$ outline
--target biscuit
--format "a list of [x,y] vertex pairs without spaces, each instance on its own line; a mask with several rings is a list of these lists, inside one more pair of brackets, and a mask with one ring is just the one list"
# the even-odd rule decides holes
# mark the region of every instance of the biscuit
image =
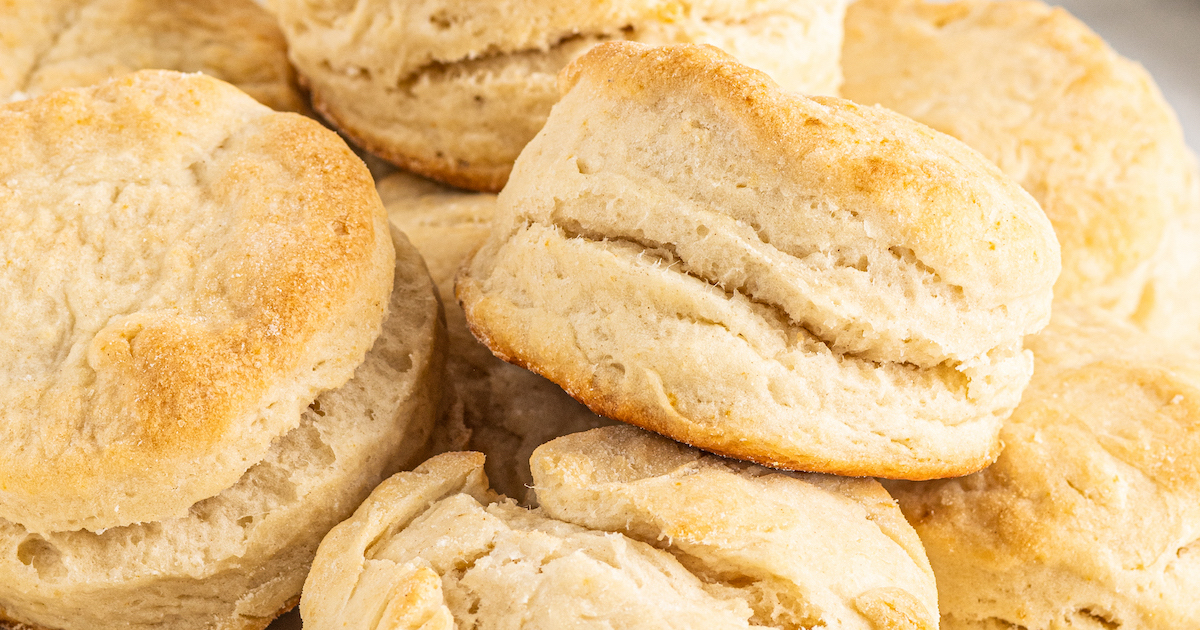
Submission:
[[1059,265],[1057,244],[1043,213],[1027,194],[967,146],[888,111],[826,97],[809,98],[783,91],[761,73],[736,63],[714,48],[687,46],[654,49],[629,42],[597,46],[562,74],[564,94],[541,134],[524,150],[500,199],[492,234],[459,278],[456,291],[474,333],[499,356],[544,375],[597,412],[711,451],[776,467],[912,479],[965,474],[989,464],[999,450],[998,425],[1017,403],[1033,366],[1021,337],[1044,326]]
[[1062,248],[1063,271],[1055,287],[1056,300],[1098,307],[1166,337],[1200,330],[1200,227],[1200,193],[1195,162],[1187,148],[1175,115],[1143,67],[1118,55],[1083,24],[1065,12],[1037,2],[969,0],[942,4],[915,0],[862,0],[849,9],[843,59],[846,78],[842,96],[866,104],[878,103],[955,137],[983,153],[1036,198],[1050,219]]
[[302,595],[301,612],[307,628],[571,628],[772,628],[823,627],[867,630],[936,628],[936,589],[920,544],[886,492],[873,480],[778,472],[711,456],[631,427],[608,427],[557,439],[538,448],[531,463],[542,508],[530,512],[488,491],[481,453],[450,453],[431,459],[411,473],[400,473],[382,484],[351,518],[333,529],[322,544]]
[[463,313],[454,298],[453,285],[456,272],[487,237],[496,202],[495,194],[456,191],[400,171],[377,181],[377,188],[392,223],[401,229],[423,255],[445,306],[449,341],[447,371],[462,405],[462,419],[469,436],[453,445],[454,450],[468,449],[486,454],[486,474],[496,492],[530,504],[536,497],[528,490],[533,481],[527,465],[535,447],[560,436],[614,423],[594,414],[554,384],[533,373],[498,359],[471,335]]
[[312,92],[314,107],[358,144],[401,167],[456,186],[495,192],[502,188],[517,155],[541,127],[558,96],[554,76],[575,57],[601,41],[625,39],[655,44],[694,42],[718,45],[752,66],[762,68],[787,87],[808,93],[835,94],[841,79],[838,61],[846,0],[744,0],[686,3],[663,0],[634,0],[617,3],[546,0],[456,0],[415,3],[398,0],[373,0],[336,6],[293,0],[277,0],[273,3],[288,41],[290,57]]
[[1200,348],[1168,347],[1123,321],[1107,322],[1070,315],[1058,308],[1050,327],[1029,341],[1037,360],[1035,374],[1022,402],[1002,430],[1006,447],[993,467],[961,479],[921,483],[895,482],[888,485],[923,541],[937,576],[943,630],[1023,628],[1030,630],[1120,628],[1171,629],[1200,627],[1196,595],[1200,588],[1200,420]]
[[37,95],[65,87],[83,87],[142,69],[162,69],[204,73],[235,85],[261,102],[277,110],[307,112],[307,104],[296,86],[294,73],[286,56],[286,43],[273,17],[252,0],[11,0],[0,14],[0,36],[6,45],[0,48],[0,101]]
[[2,322],[9,333],[0,344],[0,403],[7,417],[0,440],[0,516],[37,532],[105,528],[181,515],[193,504],[231,485],[268,451],[271,441],[297,425],[302,409],[321,392],[344,384],[378,335],[392,280],[393,249],[384,213],[368,173],[344,144],[313,121],[273,112],[224,83],[199,75],[144,71],[88,89],[62,91],[0,107],[0,129],[3,133],[0,250],[4,252]]
[[349,383],[322,394],[305,409],[298,426],[276,440],[267,454],[231,487],[192,506],[184,516],[96,531],[30,532],[18,524],[0,518],[0,619],[53,628],[177,628],[244,629],[265,627],[276,615],[294,605],[322,535],[349,514],[383,478],[414,463],[429,436],[437,409],[443,335],[438,318],[438,304],[415,249],[398,235],[395,285],[383,331]]
[[295,598],[316,544],[380,479],[421,454],[442,398],[445,334],[437,296],[417,251],[392,233],[367,170],[339,138],[308,117],[273,112],[228,84],[197,74],[143,70],[90,88],[68,89],[1,106],[0,197],[0,320],[7,332],[0,344],[0,608],[0,617],[24,624],[60,628],[201,627],[260,628]]

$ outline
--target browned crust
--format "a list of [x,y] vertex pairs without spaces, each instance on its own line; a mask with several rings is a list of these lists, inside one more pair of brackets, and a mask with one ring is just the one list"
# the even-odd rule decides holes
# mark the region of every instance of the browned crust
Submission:
[[986,453],[954,462],[883,462],[869,458],[860,462],[814,456],[807,453],[785,452],[721,431],[722,422],[682,424],[661,409],[640,401],[608,394],[613,388],[596,381],[594,373],[584,368],[558,363],[543,365],[524,359],[533,353],[522,352],[523,335],[503,332],[496,327],[485,329],[474,322],[482,318],[475,316],[475,307],[481,299],[476,288],[468,282],[456,282],[456,297],[465,312],[469,331],[498,358],[533,372],[557,384],[568,394],[596,414],[649,430],[676,441],[722,456],[751,462],[775,469],[823,473],[852,477],[872,477],[918,481],[965,476],[986,468],[999,457],[1003,444],[996,439]]
[[498,193],[505,186],[512,169],[511,164],[488,167],[473,166],[466,162],[445,157],[416,155],[402,152],[399,148],[378,140],[375,134],[347,123],[344,116],[339,115],[336,105],[325,99],[319,89],[314,89],[309,78],[297,69],[298,82],[310,95],[313,109],[334,128],[364,150],[390,163],[399,168],[454,187],[481,192]]

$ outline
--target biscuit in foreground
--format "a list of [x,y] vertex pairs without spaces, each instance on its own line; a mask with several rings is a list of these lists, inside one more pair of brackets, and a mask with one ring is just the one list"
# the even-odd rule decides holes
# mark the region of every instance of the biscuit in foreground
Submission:
[[1007,446],[996,463],[984,471],[961,479],[919,483],[895,482],[888,485],[923,541],[937,577],[943,630],[1140,628],[1146,630],[1200,627],[1196,595],[1200,582],[1200,398],[1200,348],[1163,344],[1124,322],[1079,316],[1060,309],[1049,327],[1029,341],[1037,359],[1034,377],[1022,402],[1001,432]]
[[0,99],[34,96],[65,87],[84,87],[142,69],[158,69],[204,73],[234,85],[275,110],[305,113],[308,109],[286,56],[286,43],[273,16],[252,0],[13,0],[0,15],[0,33],[7,45],[0,52]]
[[986,466],[998,453],[1000,420],[1016,405],[1033,365],[1021,337],[1042,327],[1049,317],[1050,289],[1059,268],[1057,244],[1045,216],[1028,195],[975,152],[955,140],[887,111],[832,98],[797,96],[712,48],[686,46],[654,49],[628,42],[594,48],[562,74],[563,96],[541,134],[525,149],[500,200],[491,237],[461,274],[456,289],[474,333],[499,356],[548,377],[599,414],[629,422],[713,452],[781,468],[916,479],[965,474]]
[[389,313],[381,334],[351,380],[338,389],[322,393],[304,412],[297,427],[279,438],[266,455],[229,488],[190,507],[185,516],[95,531],[80,530],[35,534],[12,522],[0,519],[0,627],[6,621],[57,629],[151,628],[168,629],[248,630],[266,627],[274,617],[295,605],[317,546],[326,532],[350,513],[384,477],[418,463],[440,409],[444,339],[437,302],[416,250],[397,234],[397,268]]
[[0,345],[4,402],[0,446],[0,617],[23,624],[54,628],[257,628],[294,603],[317,541],[381,479],[421,453],[440,402],[445,335],[433,286],[416,250],[390,231],[368,172],[341,140],[309,118],[273,112],[230,85],[199,75],[146,70],[87,89],[64,90],[0,107],[3,244],[0,317],[10,334]]
[[294,0],[274,0],[274,6],[289,43],[289,54],[313,96],[314,108],[359,145],[403,168],[458,187],[495,192],[501,189],[521,148],[539,131],[558,96],[554,76],[573,59],[603,40],[632,40],[652,44],[693,42],[718,45],[751,66],[763,69],[787,87],[807,93],[835,94],[840,81],[839,57],[846,0],[736,0],[719,3],[683,3],[660,0],[634,0],[621,3],[547,0],[424,2],[377,0],[333,6]]
[[460,403],[465,437],[443,434],[456,428],[453,422],[440,423],[435,437],[447,450],[471,450],[484,453],[487,476],[493,489],[524,504],[535,500],[528,460],[536,447],[556,437],[614,423],[594,414],[547,379],[498,359],[470,333],[464,315],[453,295],[454,275],[487,238],[496,204],[496,195],[453,190],[399,171],[378,181],[377,187],[390,219],[422,253],[445,306],[449,339],[447,373]]
[[1053,225],[1062,249],[1063,271],[1055,287],[1055,301],[1098,307],[1166,338],[1200,331],[1200,213],[1200,178],[1176,116],[1143,67],[1117,54],[1089,28],[1062,9],[1031,1],[968,0],[946,3],[917,0],[862,0],[849,9],[843,54],[846,79],[842,95],[863,104],[880,104],[957,138],[983,153],[1035,197]]
[[323,541],[302,597],[301,614],[310,629],[387,627],[662,628],[832,627],[867,630],[886,628],[931,629],[936,627],[935,589],[920,545],[885,491],[872,480],[777,472],[713,457],[631,427],[608,427],[557,439],[538,448],[531,463],[542,509],[528,511],[488,491],[481,453],[450,453],[431,459],[411,473],[401,473],[384,482],[360,508]]

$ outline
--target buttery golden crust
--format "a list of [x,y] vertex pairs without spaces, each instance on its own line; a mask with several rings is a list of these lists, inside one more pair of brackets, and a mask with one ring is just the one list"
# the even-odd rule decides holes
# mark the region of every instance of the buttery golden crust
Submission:
[[1052,223],[1062,247],[1063,272],[1055,287],[1055,300],[1100,307],[1167,337],[1200,329],[1200,309],[1194,288],[1200,277],[1200,179],[1174,114],[1143,67],[1118,55],[1083,24],[1064,11],[1039,2],[971,0],[943,3],[918,0],[861,0],[848,11],[843,60],[846,76],[842,95],[863,104],[880,104],[962,140],[988,157],[1036,198]]
[[305,410],[299,426],[280,437],[268,453],[233,486],[191,507],[185,516],[94,532],[73,531],[36,534],[0,518],[0,620],[7,618],[42,627],[64,629],[257,630],[294,605],[319,541],[333,525],[347,517],[377,483],[400,468],[415,465],[429,436],[442,394],[445,334],[434,289],[414,247],[394,232],[397,255],[394,285],[384,329],[350,381],[338,389],[324,392]]
[[366,169],[340,139],[307,118],[270,111],[227,84],[199,75],[145,70],[92,88],[60,91],[0,108],[0,130],[5,144],[0,161],[0,250],[2,254],[0,319],[8,333],[0,343],[0,407],[0,516],[36,532],[103,528],[173,517],[231,485],[267,452],[273,439],[298,425],[301,410],[321,392],[344,384],[379,332],[391,283],[394,254],[383,210]]
[[384,482],[351,518],[334,529],[323,541],[305,587],[301,608],[307,628],[562,628],[792,628],[822,625],[850,630],[931,630],[936,627],[937,605],[932,574],[916,536],[885,491],[873,480],[782,473],[710,456],[631,427],[617,426],[566,436],[539,447],[531,461],[542,509],[524,510],[488,491],[481,453],[450,453],[431,459],[411,473],[401,473]]
[[452,450],[471,450],[485,453],[487,476],[495,490],[526,504],[535,500],[528,463],[534,448],[554,438],[615,422],[593,414],[556,385],[533,373],[499,360],[471,335],[461,308],[454,299],[453,286],[455,274],[487,237],[496,204],[496,195],[456,191],[405,173],[395,173],[378,181],[377,186],[391,222],[402,230],[422,254],[445,305],[449,338],[448,375],[462,404],[463,423],[470,435]]
[[984,471],[961,479],[924,483],[893,483],[888,486],[922,539],[938,579],[943,628],[951,630],[1022,627],[1031,630],[1113,628],[1172,629],[1197,627],[1200,621],[1195,595],[1200,585],[1200,403],[1200,348],[1163,344],[1123,322],[1084,317],[1059,308],[1049,328],[1029,340],[1037,360],[1034,378],[1002,434],[1006,447],[995,464]]
[[525,149],[503,194],[489,240],[460,275],[457,290],[473,332],[499,356],[547,376],[597,412],[715,452],[774,466],[843,474],[919,478],[964,474],[985,466],[998,452],[999,421],[1016,405],[1032,366],[1020,338],[1044,325],[1059,264],[1057,246],[1046,218],[1030,197],[969,147],[889,112],[827,97],[808,98],[782,90],[763,75],[708,47],[683,46],[654,49],[629,42],[599,45],[562,73],[564,95],[540,136]]
[[273,17],[252,0],[12,0],[0,16],[0,37],[7,45],[0,49],[0,99],[35,96],[63,87],[83,87],[142,69],[161,69],[204,73],[233,84],[272,109],[305,113],[307,109],[286,56],[286,43]]
[[618,2],[559,2],[552,0],[433,0],[429,1],[373,0],[341,6],[289,0],[273,2],[289,44],[289,54],[313,95],[314,107],[358,144],[396,165],[459,187],[500,191],[521,148],[537,133],[558,96],[554,76],[571,60],[599,42],[620,39],[657,44],[692,42],[716,44],[749,64],[764,69],[787,87],[807,93],[834,94],[840,81],[839,55],[845,0],[711,0],[683,3],[660,0],[622,0]]

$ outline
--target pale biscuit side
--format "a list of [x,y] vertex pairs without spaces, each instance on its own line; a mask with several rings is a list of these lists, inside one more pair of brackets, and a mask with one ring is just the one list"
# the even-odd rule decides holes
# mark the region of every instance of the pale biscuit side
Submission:
[[[458,270],[487,238],[496,204],[496,195],[456,191],[399,171],[378,181],[377,187],[393,224],[401,228],[425,258],[446,309],[449,338],[448,374],[462,403],[463,420],[469,435],[454,450],[471,450],[485,453],[487,475],[494,490],[526,504],[536,500],[527,462],[536,446],[560,436],[615,422],[594,414],[548,380],[498,359],[470,334],[463,312],[453,296],[453,281]],[[449,447],[453,439],[443,438]]]
[[[937,613],[931,574],[913,533],[882,489],[872,481],[790,476],[753,467],[733,467],[630,427],[607,427],[550,442],[532,460],[540,498],[546,504],[575,504],[573,483],[595,481],[587,490],[626,492],[642,498],[641,505],[582,503],[567,521],[556,520],[541,510],[525,511],[489,492],[480,453],[452,453],[433,458],[411,473],[398,474],[381,485],[352,518],[334,529],[322,544],[301,603],[302,615],[311,627],[365,627],[377,621],[396,628],[471,626],[549,628],[578,623],[582,627],[784,628],[814,623],[816,619],[847,629],[932,628]],[[681,484],[708,497],[724,496],[723,514],[694,512],[695,523],[688,532],[672,529],[679,521],[674,491]],[[631,531],[621,525],[582,525],[571,517],[605,506],[627,513],[642,531]],[[599,479],[541,479],[542,457],[570,458],[582,475],[592,471]],[[721,559],[704,554],[704,544],[721,538],[727,547],[773,554],[776,562],[762,563],[736,551]],[[792,558],[797,553],[840,564],[837,577],[810,572]],[[836,539],[849,532],[871,553],[843,555]],[[837,529],[812,525],[814,512],[838,523]],[[623,464],[642,469],[643,475],[624,475]]]
[[542,0],[404,3],[388,0],[358,3],[350,11],[289,0],[274,3],[289,41],[290,55],[313,93],[314,106],[362,146],[402,167],[457,186],[498,192],[522,147],[535,135],[558,96],[553,78],[569,61],[601,41],[625,39],[655,44],[694,42],[718,45],[752,66],[762,68],[789,88],[809,93],[834,94],[840,81],[839,56],[845,0],[743,0],[679,4],[654,0],[636,0],[607,3],[561,3]]

